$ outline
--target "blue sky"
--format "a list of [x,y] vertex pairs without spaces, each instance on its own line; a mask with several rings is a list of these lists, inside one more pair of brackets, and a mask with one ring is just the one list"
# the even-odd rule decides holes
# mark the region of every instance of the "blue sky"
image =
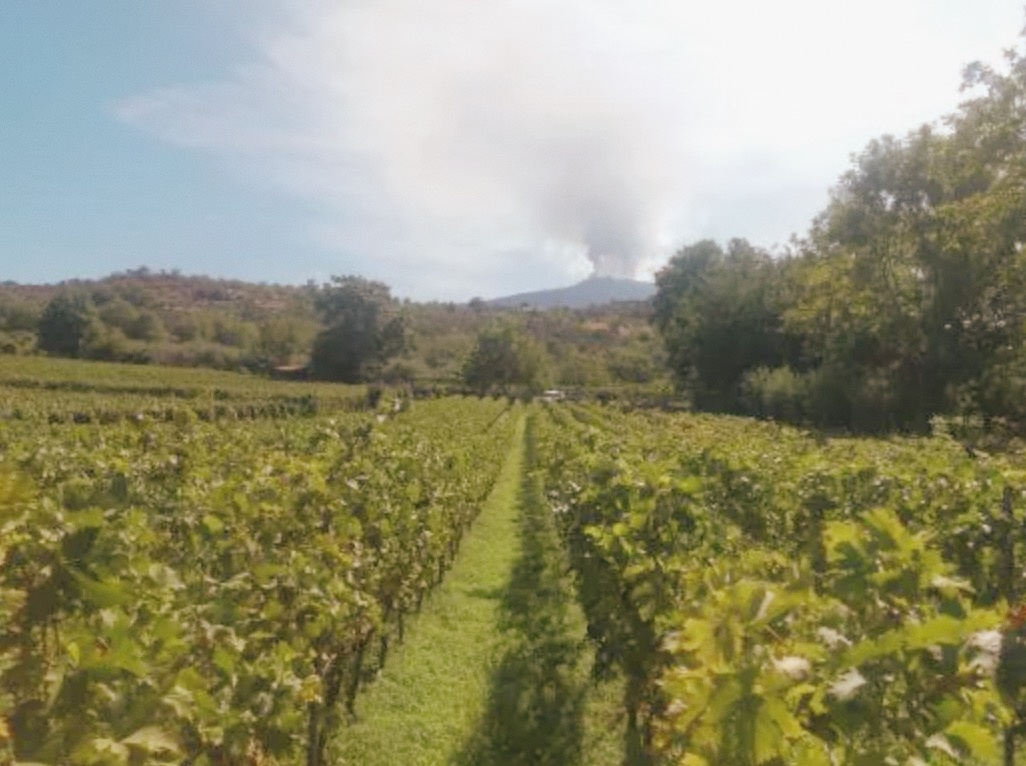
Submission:
[[1022,0],[731,1],[695,4],[656,0],[518,0],[409,2],[404,0],[8,0],[0,4],[0,279],[35,282],[98,276],[140,265],[261,281],[297,282],[354,272],[388,281],[398,294],[418,298],[465,299],[570,283],[596,267],[607,273],[650,275],[680,244],[700,238],[744,236],[765,247],[784,242],[824,206],[828,189],[867,140],[886,132],[901,134],[956,107],[960,67],[975,58],[997,63],[1003,48],[1019,44]]
[[157,139],[116,118],[117,103],[164,82],[200,82],[220,75],[248,50],[234,11],[226,3],[217,9],[198,1],[146,2],[105,0],[100,3],[14,0],[0,4],[0,232],[0,276],[21,281],[53,281],[66,278],[99,276],[138,265],[267,280],[294,280],[281,257],[297,240],[295,217],[302,209],[292,199],[252,189],[226,172],[218,158],[187,151]]

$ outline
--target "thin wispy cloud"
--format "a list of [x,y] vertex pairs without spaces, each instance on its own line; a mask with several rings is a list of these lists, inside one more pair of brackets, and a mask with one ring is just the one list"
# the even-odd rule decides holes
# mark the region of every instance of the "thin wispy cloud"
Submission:
[[245,178],[309,202],[308,237],[337,261],[337,272],[356,271],[389,281],[403,294],[462,298],[600,273],[634,276],[648,272],[684,241],[704,236],[745,236],[768,247],[805,228],[852,153],[880,132],[906,132],[957,104],[960,67],[973,57],[996,58],[1001,45],[1013,44],[1019,14],[1017,2],[995,2],[989,14],[974,3],[876,0],[857,4],[801,0],[686,3],[658,0],[636,3],[608,0],[438,0],[283,4],[273,21],[251,18],[254,54],[217,83],[171,84],[125,101],[116,108],[120,118],[179,145],[215,152]]

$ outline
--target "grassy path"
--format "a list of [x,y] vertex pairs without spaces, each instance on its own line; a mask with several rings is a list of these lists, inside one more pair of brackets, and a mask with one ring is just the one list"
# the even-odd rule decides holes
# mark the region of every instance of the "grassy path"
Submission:
[[590,655],[585,639],[585,624],[567,578],[557,537],[529,468],[530,440],[521,417],[510,453],[480,517],[463,542],[459,559],[409,628],[405,643],[394,651],[379,679],[359,695],[356,723],[338,733],[328,760],[337,766],[515,766],[519,764],[573,766],[619,766],[623,761],[623,727],[619,712],[620,688],[617,684],[595,685],[590,679]]

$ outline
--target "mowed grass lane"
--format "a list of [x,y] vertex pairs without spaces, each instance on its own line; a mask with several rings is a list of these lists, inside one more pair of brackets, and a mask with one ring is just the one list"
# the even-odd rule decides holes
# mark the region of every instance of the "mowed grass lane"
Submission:
[[624,723],[619,711],[622,686],[615,682],[597,684],[591,680],[591,653],[585,638],[585,622],[575,599],[558,540],[529,465],[529,441],[521,415],[506,463],[475,525],[464,540],[458,560],[416,618],[410,622],[403,645],[394,648],[380,676],[356,700],[357,721],[337,733],[328,760],[337,766],[527,766],[618,766],[624,762]]

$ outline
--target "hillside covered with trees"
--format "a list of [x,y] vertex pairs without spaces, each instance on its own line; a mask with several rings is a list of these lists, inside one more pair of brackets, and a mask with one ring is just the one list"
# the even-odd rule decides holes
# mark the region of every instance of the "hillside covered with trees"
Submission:
[[[108,361],[235,369],[353,382],[450,384],[468,381],[477,390],[506,389],[515,378],[518,386],[613,387],[630,384],[659,385],[667,381],[660,338],[650,324],[651,304],[644,302],[610,304],[580,309],[537,309],[496,307],[477,299],[467,303],[417,303],[394,298],[386,285],[357,277],[341,277],[322,285],[267,285],[151,271],[144,268],[93,281],[75,281],[54,285],[0,284],[0,354],[37,354]],[[510,338],[527,339],[537,358],[531,363],[531,375],[523,379],[514,368],[495,368],[465,375],[476,348],[499,330]]]

